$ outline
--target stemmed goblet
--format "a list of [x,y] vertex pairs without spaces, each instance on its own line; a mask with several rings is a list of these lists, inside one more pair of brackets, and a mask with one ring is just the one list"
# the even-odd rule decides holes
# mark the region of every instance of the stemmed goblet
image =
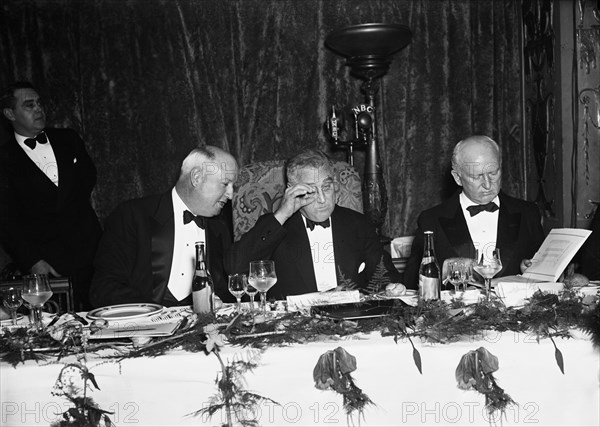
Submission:
[[451,262],[449,266],[447,279],[454,287],[454,293],[458,293],[460,290],[460,285],[464,283],[466,279],[466,271],[465,264],[461,262]]
[[251,312],[254,312],[254,300],[255,296],[258,292],[259,291],[246,281],[246,287],[245,291],[248,296],[249,296],[250,302],[250,308]]
[[237,303],[237,312],[241,313],[242,309],[241,302],[242,297],[246,291],[247,284],[247,278],[245,274],[230,274],[228,278],[228,288],[230,293],[236,297]]
[[476,257],[473,263],[473,269],[485,279],[485,290],[486,300],[489,300],[491,289],[491,280],[496,274],[502,270],[502,264],[500,254],[500,250],[497,248],[492,251],[491,256],[487,256],[483,251],[476,250]]
[[42,331],[44,327],[42,320],[42,308],[46,301],[51,297],[53,293],[49,284],[48,277],[46,274],[31,274],[23,277],[23,285],[22,298],[31,305],[33,314],[34,325],[38,331]]
[[16,326],[17,322],[17,318],[16,313],[17,309],[22,305],[21,289],[16,287],[10,287],[3,292],[3,305],[9,310],[11,317],[13,326]]
[[251,261],[250,263],[248,280],[249,284],[258,290],[260,294],[261,304],[264,313],[266,316],[266,293],[277,281],[277,277],[276,275],[274,261],[270,260],[261,260],[257,261]]

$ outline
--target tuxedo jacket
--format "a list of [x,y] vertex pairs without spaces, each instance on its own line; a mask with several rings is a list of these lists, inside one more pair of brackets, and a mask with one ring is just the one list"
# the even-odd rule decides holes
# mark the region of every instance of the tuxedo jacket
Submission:
[[[104,233],[100,242],[94,263],[95,272],[90,291],[91,304],[97,307],[115,304],[150,302],[169,305],[164,299],[168,291],[167,287],[173,256],[175,226],[171,190],[165,193],[128,201],[120,205],[106,220]],[[207,225],[205,231],[207,251],[207,267],[214,281],[215,293],[224,300],[231,300],[227,287],[227,279],[224,272],[224,253],[230,248],[232,240],[229,230],[223,221],[216,218],[207,218]]]
[[[418,288],[418,272],[423,254],[424,240],[423,232],[429,230],[434,232],[434,247],[437,260],[441,269],[445,259],[453,257],[466,257],[471,259],[475,258],[475,247],[471,238],[459,201],[460,190],[450,198],[440,204],[421,213],[417,221],[418,227],[407,264],[405,272],[405,283],[409,288]],[[514,198],[500,191],[499,195],[500,203],[496,247],[500,249],[501,259],[503,267],[496,277],[520,274],[520,264],[522,260],[532,258],[545,238],[541,223],[541,217],[537,207],[534,203]]]
[[37,261],[44,259],[60,273],[68,276],[73,269],[91,267],[95,250],[101,233],[101,227],[90,202],[90,195],[96,183],[96,169],[85,148],[83,141],[76,132],[70,129],[47,129],[46,132],[56,158],[59,180],[57,187],[28,156],[18,144],[12,132],[10,138],[0,149],[0,234],[1,242],[23,272],[27,272]]
[[[315,276],[310,245],[304,222],[300,213],[296,212],[282,226],[272,214],[266,214],[260,217],[254,227],[232,246],[232,261],[237,272],[247,272],[251,260],[270,259],[274,261],[277,275],[277,282],[268,292],[268,297],[281,299],[289,295],[295,295],[318,291]],[[389,280],[395,282],[400,281],[400,275],[394,267],[389,254],[383,248],[374,228],[364,215],[347,208],[336,206],[331,216],[333,244],[338,284],[344,279],[351,280],[361,288],[365,287],[383,256]],[[359,268],[363,262],[366,267],[359,274]]]

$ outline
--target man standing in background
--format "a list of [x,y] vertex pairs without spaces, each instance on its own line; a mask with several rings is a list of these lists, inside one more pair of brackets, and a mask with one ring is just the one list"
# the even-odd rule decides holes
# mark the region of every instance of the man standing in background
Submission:
[[22,273],[38,273],[47,274],[51,277],[68,276],[73,286],[75,310],[86,310],[90,308],[88,293],[93,272],[92,262],[101,233],[101,228],[95,212],[90,203],[91,193],[96,183],[96,169],[79,135],[71,129],[47,129],[44,106],[37,90],[29,82],[16,82],[5,89],[0,96],[0,104],[4,117],[11,123],[14,133],[0,148],[0,242],[18,265]]

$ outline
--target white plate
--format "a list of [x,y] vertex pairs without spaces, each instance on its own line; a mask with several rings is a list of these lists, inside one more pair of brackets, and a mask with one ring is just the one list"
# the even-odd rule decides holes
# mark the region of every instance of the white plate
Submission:
[[[12,320],[9,316],[8,318],[2,318],[0,321],[0,325],[3,326],[8,326],[12,325]],[[24,316],[23,314],[17,314],[16,318],[17,322],[21,320]]]
[[596,295],[600,290],[600,286],[592,284],[591,285],[591,281],[590,284],[586,286],[578,288],[576,288],[578,292],[584,296],[592,295]]
[[109,321],[126,320],[151,316],[159,313],[165,308],[161,305],[152,303],[135,303],[131,304],[123,304],[108,306],[92,310],[86,314],[88,318],[94,320],[104,320]]

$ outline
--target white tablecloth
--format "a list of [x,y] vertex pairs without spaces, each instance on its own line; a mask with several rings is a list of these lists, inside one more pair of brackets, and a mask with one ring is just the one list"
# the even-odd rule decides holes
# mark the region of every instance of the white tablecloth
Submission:
[[[357,358],[357,369],[353,375],[356,382],[375,404],[366,410],[361,425],[383,426],[388,425],[464,425],[489,426],[483,395],[473,391],[462,391],[456,387],[455,370],[462,355],[483,346],[499,358],[500,369],[494,374],[499,384],[519,405],[508,409],[502,425],[573,426],[600,426],[600,354],[587,339],[557,339],[556,343],[564,356],[565,375],[561,373],[555,361],[553,344],[547,339],[537,343],[534,336],[507,332],[489,334],[485,337],[446,345],[415,342],[422,357],[423,375],[419,373],[413,362],[410,342],[395,343],[391,337],[382,338],[377,333],[367,337],[284,347],[270,347],[262,354],[259,368],[246,374],[246,388],[278,402],[280,406],[264,404],[258,410],[259,425],[347,425],[348,421],[342,405],[342,396],[332,391],[322,391],[315,388],[312,376],[313,369],[320,355],[341,346]],[[89,363],[101,390],[90,393],[100,407],[115,412],[110,418],[119,426],[219,425],[226,420],[219,414],[210,419],[185,416],[203,407],[216,391],[215,379],[220,365],[214,355],[176,351],[157,358],[130,359],[117,363],[92,358]],[[64,400],[50,394],[63,362],[50,364],[30,362],[15,368],[3,363],[0,370],[1,415],[0,426],[48,425],[70,405]],[[247,356],[250,350],[237,347],[225,347],[222,352],[224,360]]]

